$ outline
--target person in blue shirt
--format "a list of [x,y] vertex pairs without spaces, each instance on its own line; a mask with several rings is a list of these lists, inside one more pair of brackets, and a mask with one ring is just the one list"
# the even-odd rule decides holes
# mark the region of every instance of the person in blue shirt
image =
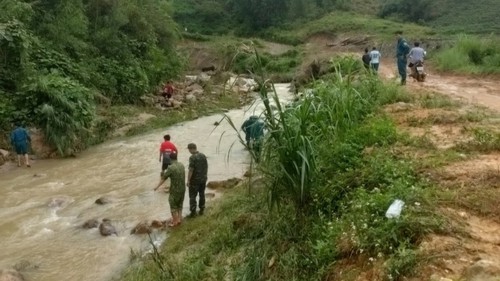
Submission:
[[402,32],[397,32],[396,34],[398,39],[397,44],[396,53],[397,61],[397,65],[399,74],[401,77],[401,85],[405,85],[406,84],[407,72],[406,68],[407,66],[407,57],[409,53],[410,49],[410,47],[407,42],[402,36]]
[[16,123],[16,128],[12,131],[11,136],[11,143],[17,154],[18,166],[19,168],[21,165],[21,156],[24,156],[26,166],[31,167],[30,165],[28,151],[28,145],[30,141],[31,143],[31,139],[27,130],[23,128],[19,122]]

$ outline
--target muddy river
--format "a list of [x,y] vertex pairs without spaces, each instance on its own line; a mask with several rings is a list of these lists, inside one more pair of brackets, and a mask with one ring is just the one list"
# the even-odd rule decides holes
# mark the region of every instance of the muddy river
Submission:
[[[152,191],[159,179],[160,165],[158,161],[158,150],[164,134],[169,133],[179,150],[179,160],[187,166],[189,153],[186,147],[189,142],[196,142],[199,150],[207,155],[209,163],[209,180],[220,180],[232,177],[241,177],[246,170],[250,161],[248,153],[238,141],[236,134],[225,121],[215,129],[214,123],[222,118],[220,114],[201,118],[139,136],[108,142],[87,150],[76,158],[35,161],[31,169],[17,168],[0,174],[0,268],[9,268],[20,264],[31,264],[23,273],[28,280],[46,281],[63,280],[110,280],[117,276],[129,263],[131,251],[145,254],[150,248],[147,237],[130,235],[130,231],[139,221],[170,218],[167,193]],[[80,227],[85,221],[94,218],[110,218],[118,231],[118,236],[101,237],[97,229],[86,230]],[[231,110],[227,114],[238,127],[250,115],[262,111],[262,104],[256,103],[241,109]],[[290,98],[288,84],[275,84],[277,91],[284,101]],[[112,203],[99,206],[93,202],[101,196],[109,197]],[[166,239],[166,232],[158,232],[153,235],[156,242],[160,243]],[[188,214],[188,196],[185,197],[184,215]]]

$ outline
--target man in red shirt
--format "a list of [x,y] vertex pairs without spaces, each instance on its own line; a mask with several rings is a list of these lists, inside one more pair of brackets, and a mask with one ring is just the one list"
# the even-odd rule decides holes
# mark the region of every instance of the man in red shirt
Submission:
[[165,85],[163,89],[162,96],[168,101],[173,96],[174,92],[174,88],[171,81],[168,81],[166,85]]
[[174,153],[178,153],[176,146],[170,141],[171,137],[168,134],[164,136],[164,142],[161,143],[159,157],[159,162],[162,163],[162,168],[161,173],[162,173],[167,169],[171,162],[170,158],[170,154]]

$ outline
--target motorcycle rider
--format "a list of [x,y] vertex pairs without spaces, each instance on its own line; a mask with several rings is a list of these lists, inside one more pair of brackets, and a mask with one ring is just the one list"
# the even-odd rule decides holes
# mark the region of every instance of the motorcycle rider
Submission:
[[410,61],[409,66],[411,70],[411,76],[413,77],[416,72],[415,67],[414,67],[419,61],[423,64],[425,56],[426,56],[426,52],[422,47],[421,49],[420,44],[419,42],[415,42],[413,47],[410,51],[408,56]]

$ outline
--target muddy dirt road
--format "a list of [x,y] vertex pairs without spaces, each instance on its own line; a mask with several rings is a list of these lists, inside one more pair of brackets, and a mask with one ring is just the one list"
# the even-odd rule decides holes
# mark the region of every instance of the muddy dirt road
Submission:
[[[450,74],[440,74],[430,70],[426,70],[428,75],[426,81],[422,83],[417,82],[412,78],[408,77],[407,86],[409,89],[422,90],[429,90],[444,94],[467,104],[473,104],[485,107],[500,113],[500,82],[491,78],[470,77]],[[380,72],[382,76],[388,79],[400,79],[397,72],[395,60],[387,59],[382,61],[380,68]]]

